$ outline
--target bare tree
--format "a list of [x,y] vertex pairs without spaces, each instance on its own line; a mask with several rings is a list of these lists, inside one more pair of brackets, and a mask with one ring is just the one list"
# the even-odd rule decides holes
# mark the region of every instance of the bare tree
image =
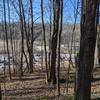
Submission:
[[[10,0],[7,0],[8,12],[8,16],[9,24],[9,28],[8,26],[9,31],[8,31],[10,35],[10,38],[11,50],[10,50],[12,54],[13,62],[14,64],[14,60],[13,47],[13,39],[11,29],[11,24],[10,19],[11,21],[10,12]],[[13,63],[13,72],[15,75],[15,70],[14,65]]]
[[45,30],[44,17],[43,11],[44,13],[43,6],[43,0],[41,0],[41,11],[42,23],[42,30],[44,43],[44,48],[45,60],[46,73],[46,80],[48,83],[48,68],[47,59],[47,55],[46,42]]
[[82,8],[81,23],[81,36],[80,45],[79,58],[79,62],[77,71],[78,71],[77,77],[76,81],[77,79],[76,86],[76,93],[75,100],[92,100],[90,99],[91,95],[91,81],[92,77],[91,76],[93,68],[94,62],[94,54],[95,48],[96,38],[97,34],[95,25],[96,21],[96,12],[98,1],[99,0],[82,0]]
[[57,47],[57,41],[59,29],[59,24],[60,10],[60,0],[53,0],[53,33],[51,43],[51,60],[50,73],[50,77],[49,81],[52,82],[53,82],[54,85],[56,82],[56,59],[57,51],[56,53]]
[[50,13],[49,17],[50,23],[50,28],[49,26],[50,30],[50,34],[49,37],[50,35],[49,40],[49,47],[48,60],[48,67],[50,72],[51,59],[51,41],[52,29],[52,0],[49,0],[50,5],[49,3],[50,7],[48,8],[50,9]]
[[99,2],[97,8],[97,12],[96,16],[97,14],[96,19],[97,20],[96,25],[98,34],[97,35],[97,46],[98,58],[97,56],[98,60],[98,64],[100,65],[100,32],[99,19],[99,13],[100,1]]
[[58,50],[57,48],[58,54],[57,52],[58,56],[57,63],[58,64],[57,73],[57,87],[58,95],[60,95],[60,52],[61,38],[62,31],[63,17],[63,1],[64,0],[60,1],[60,25],[58,37]]
[[20,25],[21,37],[21,47],[22,45],[21,50],[21,59],[20,72],[21,77],[23,74],[23,59],[24,47],[24,35],[23,22],[22,9],[22,0],[18,0],[19,6],[19,13],[20,11],[19,15],[20,13],[19,19],[20,17]]
[[8,64],[9,68],[9,74],[11,80],[12,78],[11,74],[10,61],[10,55],[9,50],[8,39],[8,35],[7,26],[6,15],[6,11],[5,0],[3,0],[4,13],[4,20],[5,26],[4,24],[5,28],[5,32],[6,44],[7,48],[8,60],[9,66]]
[[2,93],[1,86],[1,82],[0,84],[0,100],[2,100]]
[[29,62],[30,66],[30,73],[34,72],[33,71],[33,43],[34,39],[33,30],[33,8],[32,4],[33,6],[33,2],[34,1],[30,0],[30,10],[31,22],[31,40],[29,48],[29,60],[30,64]]

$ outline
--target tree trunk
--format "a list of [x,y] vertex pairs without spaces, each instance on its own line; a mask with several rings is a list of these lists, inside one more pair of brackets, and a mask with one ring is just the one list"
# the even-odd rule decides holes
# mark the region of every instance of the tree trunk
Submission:
[[43,7],[43,0],[41,0],[41,10],[42,22],[42,28],[43,36],[44,44],[44,48],[45,60],[46,73],[46,81],[48,84],[48,68],[47,59],[47,55],[46,42],[45,30],[44,19],[43,10],[44,12]]
[[19,6],[20,16],[19,14],[20,21],[20,25],[21,37],[21,47],[22,45],[21,50],[21,59],[20,72],[20,76],[23,76],[23,59],[24,47],[24,33],[23,26],[23,22],[22,9],[22,0],[19,0]]
[[60,52],[61,38],[62,31],[63,17],[63,1],[64,0],[60,1],[60,25],[58,37],[58,50],[57,48],[58,52],[58,57],[57,62],[58,66],[57,71],[57,87],[58,97],[60,94]]
[[51,6],[52,2],[53,1],[49,0],[50,2],[50,15],[49,16],[50,20],[49,18],[50,22],[50,33],[49,37],[50,35],[49,40],[49,46],[48,59],[48,67],[50,72],[51,59],[51,41],[52,29],[52,4]]
[[59,29],[59,24],[60,10],[60,0],[53,0],[53,33],[51,43],[51,60],[50,73],[50,77],[49,81],[53,83],[54,84],[56,84],[56,59],[57,51],[56,53],[57,47],[57,41]]
[[[14,59],[13,55],[14,57],[13,50],[13,39],[11,30],[11,26],[10,23],[11,25],[10,21],[10,17],[11,19],[10,14],[10,6],[9,2],[10,4],[9,0],[7,0],[8,12],[9,25],[9,30],[10,38],[11,48],[11,52],[13,60],[13,63],[14,63]],[[13,72],[15,75],[15,71],[14,64],[13,65]],[[13,26],[13,28],[14,28],[14,27]]]
[[1,83],[0,84],[0,100],[2,100],[2,94]]
[[12,79],[11,73],[10,62],[10,55],[9,50],[8,37],[7,25],[6,18],[6,11],[5,0],[3,0],[4,12],[4,16],[5,28],[5,32],[6,44],[7,48],[8,60],[9,73],[10,79]]
[[97,32],[96,34],[96,29],[95,25],[96,21],[96,12],[98,0],[82,0],[82,9],[81,24],[81,37],[80,44],[79,59],[78,72],[77,82],[76,91],[75,100],[90,100],[91,96],[91,78],[92,80],[91,76],[93,68],[94,62],[94,54],[95,48],[96,38]]
[[32,4],[33,4],[32,0],[30,0],[30,10],[31,22],[31,36],[30,49],[29,56],[29,60],[30,64],[29,62],[30,66],[30,73],[34,72],[33,71],[33,37],[34,39],[33,34],[33,8]]
[[97,57],[98,61],[97,61],[100,66],[100,32],[99,19],[99,13],[100,1],[99,2],[97,6],[96,17],[96,22],[97,34],[97,50],[96,54],[97,52]]
[[[25,20],[25,12],[24,12],[24,7],[23,7],[23,4],[21,4],[22,5],[23,24],[25,25],[23,27],[24,27],[24,33],[26,37],[26,44],[27,44],[27,49],[29,49],[29,45],[28,45],[29,40],[28,40],[27,25],[26,25],[26,20]],[[24,50],[24,57],[25,57],[26,63],[27,64],[27,67],[29,72],[29,63],[28,63],[28,59],[26,54]],[[29,51],[29,50],[28,50]],[[28,52],[29,53],[29,52]]]
[[99,30],[98,37],[97,43],[98,53],[98,63],[100,66],[100,32]]

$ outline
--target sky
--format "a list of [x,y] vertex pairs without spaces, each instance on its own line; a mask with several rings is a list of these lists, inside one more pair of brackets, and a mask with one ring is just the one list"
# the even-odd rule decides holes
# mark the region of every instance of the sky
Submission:
[[[63,15],[63,22],[66,23],[74,23],[74,19],[75,21],[74,16],[74,11],[77,11],[75,9],[77,6],[77,0],[64,0]],[[41,22],[41,16],[40,18],[41,14],[41,10],[40,5],[41,0],[33,0],[33,12],[34,18],[32,19],[36,20],[37,23]],[[18,13],[15,12],[18,11],[19,7],[18,9],[18,0],[12,0],[10,1],[14,1],[12,6],[12,2],[10,3],[11,21],[16,21],[16,23],[19,19]],[[49,20],[49,5],[48,1],[50,0],[44,0],[44,20],[46,24]],[[24,7],[26,15],[24,16],[26,16],[26,20],[28,20],[28,15],[27,17],[28,13],[27,15],[28,11],[28,7],[29,9],[28,5],[28,1],[30,0],[23,0]],[[0,12],[1,16],[0,17],[0,21],[1,21],[3,17],[2,14],[3,14],[2,9],[2,2],[3,0],[0,0]],[[81,22],[80,21],[80,15],[78,15],[77,18],[77,23]],[[7,22],[8,20],[8,16],[7,17]],[[38,20],[35,19],[39,18],[38,19]],[[8,12],[6,13],[8,14]],[[6,1],[8,0],[5,0]],[[80,12],[80,9],[79,10]]]

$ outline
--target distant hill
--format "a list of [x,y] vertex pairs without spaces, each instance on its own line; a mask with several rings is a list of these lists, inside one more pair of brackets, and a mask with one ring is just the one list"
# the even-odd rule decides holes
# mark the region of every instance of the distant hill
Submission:
[[[64,24],[63,26],[62,37],[62,41],[61,39],[62,44],[65,44],[71,42],[71,41],[73,30],[74,25],[70,24]],[[19,23],[12,23],[11,25],[7,25],[7,28],[8,30],[10,26],[11,32],[12,33],[9,33],[9,29],[8,32],[8,37],[10,40],[10,34],[12,35],[13,39],[17,39],[17,40],[21,39],[20,28]],[[41,32],[42,28],[41,25],[42,27],[41,23],[35,23],[34,26],[34,36],[37,35],[38,39],[37,37],[37,41],[41,41],[43,37],[42,34],[42,30]],[[75,41],[78,42],[79,42],[80,38],[80,29],[79,25],[76,25],[75,31],[73,35],[75,37]],[[0,23],[0,39],[4,39],[4,34],[5,36],[4,29],[4,25]],[[48,42],[50,35],[49,29],[50,31],[49,24],[45,24],[46,30],[46,38]]]

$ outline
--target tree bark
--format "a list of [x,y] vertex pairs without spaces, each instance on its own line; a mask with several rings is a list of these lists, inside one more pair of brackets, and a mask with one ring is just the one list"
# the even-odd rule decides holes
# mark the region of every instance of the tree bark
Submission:
[[99,19],[99,13],[100,1],[99,2],[97,6],[96,15],[96,22],[97,34],[97,42],[96,40],[97,44],[97,53],[96,51],[97,55],[97,60],[99,61],[97,61],[100,66],[100,32]]
[[30,0],[30,10],[31,22],[31,39],[29,51],[29,59],[30,69],[30,73],[34,72],[33,71],[33,39],[34,41],[33,32],[33,8],[32,4],[33,4],[32,0]]
[[5,29],[5,36],[7,49],[8,58],[8,62],[9,72],[9,76],[11,80],[12,78],[11,74],[10,61],[10,55],[9,50],[8,37],[7,25],[6,16],[6,11],[5,0],[3,0],[4,12],[4,17]]
[[41,10],[42,22],[42,28],[43,36],[44,44],[44,48],[45,60],[46,73],[46,81],[48,84],[48,70],[47,57],[47,52],[46,45],[46,41],[45,28],[44,19],[43,10],[44,12],[43,7],[43,0],[41,0]]
[[20,21],[20,25],[21,37],[21,47],[22,45],[21,50],[21,60],[20,71],[20,75],[23,76],[23,59],[24,47],[24,33],[23,26],[23,22],[22,9],[22,0],[18,0],[19,4],[19,10],[20,14],[19,15]]
[[57,65],[58,63],[57,72],[57,87],[58,97],[60,94],[60,53],[61,39],[62,30],[63,20],[63,1],[64,0],[60,1],[60,25],[58,37],[58,50],[57,48],[58,52],[57,55],[58,53]]
[[50,72],[51,59],[51,41],[52,29],[52,0],[49,0],[50,4],[50,16],[49,14],[50,26],[49,25],[50,30],[49,41],[49,47],[48,60],[48,67]]
[[2,100],[2,94],[1,83],[0,84],[0,100]]
[[96,12],[98,0],[82,0],[82,9],[81,24],[81,36],[80,45],[79,58],[78,71],[77,69],[78,73],[77,82],[76,91],[75,100],[90,100],[91,96],[91,78],[92,80],[91,76],[93,68],[94,62],[94,53],[95,49],[96,39],[97,34],[95,25],[96,21]]
[[49,81],[53,83],[54,84],[56,84],[56,59],[57,55],[56,57],[57,53],[56,51],[57,49],[57,41],[59,28],[59,24],[60,10],[60,0],[53,0],[53,33],[51,43],[51,60],[50,73],[50,77]]

